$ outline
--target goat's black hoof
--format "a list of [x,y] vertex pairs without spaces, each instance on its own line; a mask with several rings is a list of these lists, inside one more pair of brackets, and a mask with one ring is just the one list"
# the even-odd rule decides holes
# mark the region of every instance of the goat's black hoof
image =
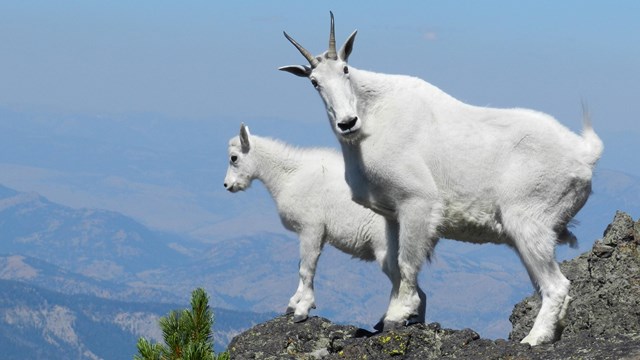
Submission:
[[294,315],[293,320],[294,323],[298,323],[303,322],[308,319],[308,315]]
[[426,322],[422,319],[422,321],[419,316],[416,315],[409,318],[406,322],[406,326],[407,326],[415,324],[422,323]]
[[406,326],[406,321],[396,321],[380,320],[374,327],[374,329],[380,332],[384,332],[388,331],[397,330],[402,328]]
[[373,326],[373,329],[380,332],[384,331],[384,322],[385,321],[381,320]]
[[406,326],[406,322],[404,321],[384,321],[384,331],[388,331],[397,330],[405,327]]

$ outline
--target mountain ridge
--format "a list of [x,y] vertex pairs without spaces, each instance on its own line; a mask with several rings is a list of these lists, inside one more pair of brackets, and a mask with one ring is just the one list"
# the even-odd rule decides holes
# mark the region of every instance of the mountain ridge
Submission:
[[[155,342],[163,342],[162,333],[158,325],[159,318],[168,314],[169,311],[185,309],[189,304],[123,301],[82,294],[65,294],[31,285],[21,281],[0,279],[0,346],[3,350],[2,359],[115,359],[132,358],[136,351],[135,345],[138,338],[143,337]],[[214,308],[214,337],[216,351],[222,351],[233,336],[248,326],[273,316],[273,314],[262,314]]]
[[[194,261],[206,246],[177,235],[152,230],[121,214],[111,211],[84,208],[76,209],[54,203],[34,192],[20,192],[0,185],[0,340],[4,358],[65,359],[112,359],[131,358],[135,350],[135,343],[139,335],[158,342],[162,340],[157,320],[172,310],[187,308],[189,292],[201,285],[194,281],[186,282],[179,293],[165,283],[148,282],[154,273],[167,274]],[[212,307],[217,320],[214,329],[216,350],[223,351],[233,335],[272,315],[271,313],[227,309],[219,306],[213,297]],[[103,348],[98,338],[110,338],[113,346],[124,350],[116,352]],[[84,339],[82,334],[93,334]],[[90,267],[96,264],[104,266]]]

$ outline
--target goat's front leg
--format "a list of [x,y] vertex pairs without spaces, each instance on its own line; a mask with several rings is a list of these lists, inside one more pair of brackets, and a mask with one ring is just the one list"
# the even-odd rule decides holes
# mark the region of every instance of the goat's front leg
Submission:
[[398,210],[399,235],[398,250],[398,267],[400,275],[400,282],[397,297],[391,301],[384,322],[384,329],[394,328],[411,322],[424,321],[426,302],[426,297],[418,285],[418,275],[424,261],[429,258],[437,242],[437,227],[441,218],[441,209],[437,204],[419,199],[406,201]]
[[299,282],[298,288],[295,294],[290,299],[287,309],[288,314],[293,312],[294,316],[293,318],[294,322],[301,322],[307,319],[310,309],[315,307],[314,285],[313,284],[317,264],[323,245],[323,234],[320,228],[318,231],[306,230],[300,233],[300,245]]
[[[382,270],[391,282],[392,288],[390,298],[389,307],[393,308],[398,300],[400,281],[400,271],[398,265],[398,246],[399,228],[398,223],[394,220],[386,218],[386,246],[376,249],[376,258]],[[416,319],[417,322],[425,323],[426,295],[418,286],[418,291],[421,302]],[[386,317],[386,313],[375,326],[373,328],[380,331],[384,330],[384,321]]]

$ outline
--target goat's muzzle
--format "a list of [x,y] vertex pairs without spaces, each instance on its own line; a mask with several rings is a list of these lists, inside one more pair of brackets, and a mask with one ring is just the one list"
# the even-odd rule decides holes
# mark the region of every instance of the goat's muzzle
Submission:
[[233,184],[228,184],[226,181],[224,184],[225,189],[229,191],[230,192],[235,192],[238,190],[234,189],[234,188]]
[[344,133],[349,133],[349,132],[357,130],[359,128],[358,123],[358,116],[354,116],[337,123],[337,127]]

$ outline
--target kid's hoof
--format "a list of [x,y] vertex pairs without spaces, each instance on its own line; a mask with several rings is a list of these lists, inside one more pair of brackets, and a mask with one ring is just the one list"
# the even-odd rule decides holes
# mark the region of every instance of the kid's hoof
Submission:
[[287,307],[285,314],[287,315],[291,314],[295,312],[295,308],[293,307],[289,307],[291,306]]
[[308,319],[308,316],[306,315],[294,315],[293,319],[294,323],[299,323],[304,321]]

